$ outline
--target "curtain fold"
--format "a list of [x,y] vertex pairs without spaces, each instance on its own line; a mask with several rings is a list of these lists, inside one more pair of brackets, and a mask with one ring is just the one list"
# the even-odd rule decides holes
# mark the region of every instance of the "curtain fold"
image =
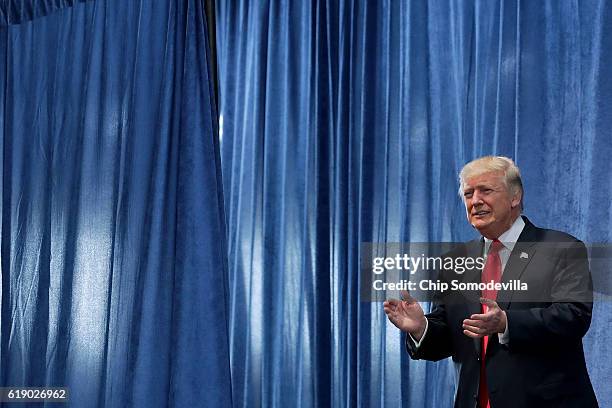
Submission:
[[91,1],[93,0],[0,0],[0,25],[18,24],[36,18],[45,16],[62,8],[69,7],[80,2]]
[[[611,58],[610,5],[603,1],[429,1],[393,2],[340,1],[294,2],[271,0],[260,2],[219,2],[217,16],[222,132],[222,158],[229,245],[231,359],[235,403],[239,406],[452,406],[455,375],[452,362],[409,361],[397,329],[386,322],[381,305],[360,301],[359,259],[362,242],[463,241],[474,237],[457,194],[457,174],[462,165],[480,155],[499,154],[513,157],[521,168],[525,183],[525,212],[537,225],[564,230],[589,243],[611,243],[610,173],[611,89],[605,67]],[[606,376],[612,365],[607,329],[612,322],[610,301],[596,302],[592,327],[584,342],[589,368],[601,406],[612,404]],[[602,284],[611,286],[608,273],[599,275]]]
[[99,0],[84,2],[4,2],[0,11],[10,13],[16,3],[34,11],[54,4],[55,12],[42,17],[35,13],[7,19],[11,25],[0,27],[0,127],[2,131],[2,167],[1,316],[0,334],[1,386],[67,386],[72,407],[231,406],[226,243],[217,117],[212,88],[205,14],[201,1],[141,1]]

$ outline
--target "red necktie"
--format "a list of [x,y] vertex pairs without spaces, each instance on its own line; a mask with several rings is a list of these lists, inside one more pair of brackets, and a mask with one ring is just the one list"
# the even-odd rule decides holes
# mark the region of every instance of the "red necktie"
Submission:
[[[499,255],[499,251],[504,248],[502,243],[496,239],[491,244],[481,278],[483,283],[488,283],[492,281],[496,283],[501,281],[501,274],[502,270],[501,259]],[[490,404],[486,378],[485,359],[486,351],[488,343],[488,336],[484,336],[481,340],[481,364],[480,371],[479,398],[479,408],[490,408]],[[490,290],[486,289],[482,291],[482,297],[493,300],[497,299],[497,290],[494,289]],[[487,312],[487,306],[481,305],[482,313]]]

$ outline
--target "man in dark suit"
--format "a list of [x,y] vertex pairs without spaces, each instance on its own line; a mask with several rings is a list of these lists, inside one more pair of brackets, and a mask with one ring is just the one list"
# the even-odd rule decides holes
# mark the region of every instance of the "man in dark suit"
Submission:
[[419,303],[405,292],[403,300],[388,300],[383,307],[390,321],[407,334],[406,345],[411,358],[437,361],[452,356],[459,372],[459,382],[454,407],[504,408],[509,407],[597,407],[597,401],[586,369],[582,340],[590,325],[592,306],[592,286],[586,250],[583,243],[563,232],[537,228],[525,217],[521,216],[523,191],[520,172],[510,158],[487,156],[468,163],[460,173],[460,189],[470,224],[480,232],[483,238],[463,244],[452,256],[486,257],[484,269],[460,274],[450,271],[439,276],[444,281],[457,280],[464,283],[508,283],[516,281],[526,284],[527,288],[497,289],[501,285],[491,285],[481,292],[451,291],[436,295],[431,313],[425,315]]

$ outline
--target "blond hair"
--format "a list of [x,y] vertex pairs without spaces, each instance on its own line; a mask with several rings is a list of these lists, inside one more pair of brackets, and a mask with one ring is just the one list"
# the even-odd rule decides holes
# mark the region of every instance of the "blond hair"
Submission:
[[520,171],[512,159],[502,156],[484,156],[467,163],[461,170],[459,174],[459,194],[463,199],[463,190],[467,180],[473,177],[492,172],[503,172],[503,178],[506,188],[513,194],[521,193],[521,207],[522,209],[523,186]]

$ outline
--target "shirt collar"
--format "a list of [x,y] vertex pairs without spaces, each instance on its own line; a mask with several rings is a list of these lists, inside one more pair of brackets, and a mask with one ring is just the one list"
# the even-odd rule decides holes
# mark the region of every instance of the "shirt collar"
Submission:
[[[510,228],[502,234],[500,236],[498,239],[504,246],[506,248],[512,251],[517,241],[525,226],[525,223],[521,215],[514,222]],[[485,237],[485,250],[488,250],[492,240]]]

